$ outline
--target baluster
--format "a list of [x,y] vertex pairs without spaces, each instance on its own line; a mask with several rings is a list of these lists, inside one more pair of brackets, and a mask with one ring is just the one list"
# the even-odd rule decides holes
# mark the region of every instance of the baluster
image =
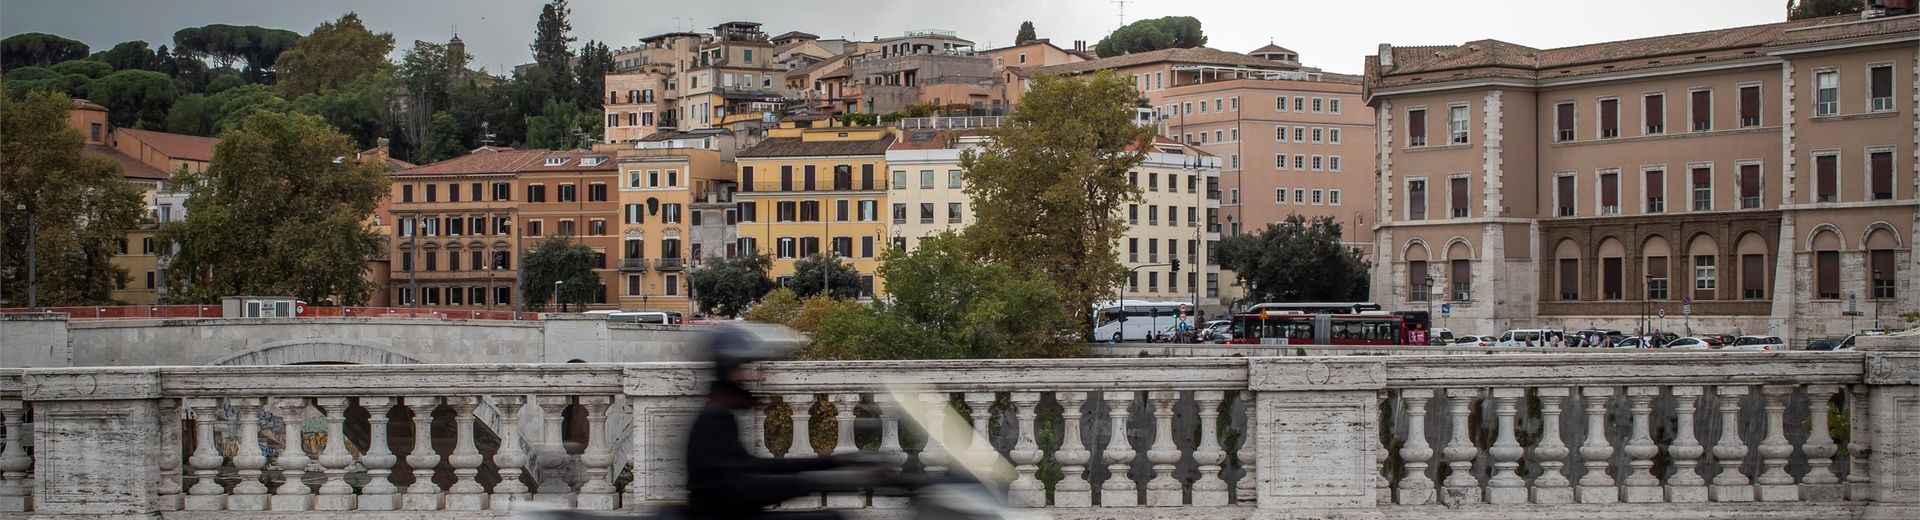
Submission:
[[1172,476],[1175,466],[1181,457],[1181,452],[1172,437],[1173,406],[1179,397],[1179,391],[1151,391],[1148,395],[1154,406],[1153,414],[1156,426],[1155,439],[1147,454],[1156,476],[1149,481],[1147,488],[1147,506],[1167,507],[1183,505],[1183,487],[1181,482]]
[[283,444],[281,453],[275,461],[281,471],[284,481],[276,490],[270,501],[270,509],[276,511],[304,511],[311,507],[311,490],[303,481],[306,467],[310,459],[303,450],[302,425],[306,404],[305,398],[284,398],[277,403],[282,412]]
[[404,397],[403,402],[413,413],[412,423],[413,447],[406,458],[415,480],[407,489],[402,504],[403,510],[436,510],[440,508],[440,487],[433,481],[434,469],[440,461],[440,457],[432,448],[432,415],[441,400],[436,397]]
[[1257,474],[1257,461],[1258,447],[1257,436],[1259,429],[1257,417],[1258,403],[1256,394],[1250,390],[1238,391],[1238,398],[1245,403],[1245,428],[1241,436],[1241,442],[1235,451],[1243,471],[1243,475],[1235,485],[1235,502],[1239,504],[1252,505],[1257,503],[1259,490]]
[[1193,393],[1200,424],[1200,436],[1192,456],[1197,466],[1198,476],[1192,486],[1192,506],[1226,506],[1229,500],[1227,483],[1218,476],[1227,455],[1218,441],[1218,427],[1219,407],[1224,398],[1224,392],[1217,390],[1198,390]]
[[1706,501],[1708,497],[1705,481],[1698,473],[1697,466],[1706,449],[1697,441],[1695,433],[1697,401],[1703,390],[1700,386],[1675,386],[1670,390],[1675,399],[1676,435],[1667,452],[1673,464],[1667,476],[1666,500],[1671,502],[1697,503]]
[[1865,384],[1850,385],[1847,396],[1849,435],[1848,449],[1849,455],[1849,469],[1847,479],[1847,498],[1852,501],[1867,501],[1872,491],[1872,481],[1869,472],[1869,462],[1871,454],[1871,431],[1868,421],[1867,388]]
[[1663,501],[1664,495],[1659,479],[1652,474],[1653,458],[1658,452],[1658,447],[1650,437],[1649,419],[1652,401],[1659,393],[1658,387],[1640,386],[1628,386],[1626,392],[1632,417],[1632,433],[1622,450],[1629,458],[1629,474],[1625,480],[1624,499],[1630,503],[1646,503]]
[[1587,471],[1579,481],[1576,492],[1579,503],[1615,503],[1619,501],[1619,491],[1613,478],[1607,471],[1613,448],[1606,435],[1606,422],[1609,398],[1616,392],[1613,387],[1582,387],[1581,391],[1587,419],[1586,440],[1579,450]]
[[1528,493],[1524,481],[1517,473],[1519,462],[1526,450],[1515,439],[1515,419],[1519,399],[1524,396],[1524,388],[1493,388],[1492,395],[1496,405],[1497,427],[1497,438],[1488,451],[1494,460],[1495,473],[1487,483],[1487,502],[1494,504],[1525,504],[1528,500]]
[[1009,485],[1008,502],[1015,507],[1043,507],[1047,504],[1044,484],[1036,478],[1039,463],[1042,457],[1041,449],[1035,438],[1036,406],[1040,400],[1040,394],[1032,392],[1013,392],[1010,398],[1015,405],[1019,431],[1017,443],[1008,454],[1018,476]]
[[1479,448],[1472,443],[1469,428],[1469,415],[1475,399],[1481,392],[1477,388],[1454,388],[1445,390],[1449,405],[1449,413],[1452,420],[1451,439],[1443,449],[1442,453],[1451,471],[1443,483],[1444,489],[1443,503],[1450,505],[1477,504],[1482,501],[1482,490],[1478,481],[1472,474],[1473,460],[1479,453]]
[[[814,394],[795,394],[783,396],[783,400],[788,406],[792,436],[792,441],[784,457],[789,459],[817,457],[817,453],[812,445],[811,436],[811,411],[815,398]],[[790,499],[779,505],[779,509],[816,509],[821,507],[823,498],[818,495],[808,495]]]
[[1118,507],[1139,505],[1136,486],[1130,474],[1131,463],[1136,454],[1127,436],[1127,425],[1130,413],[1129,409],[1134,399],[1134,391],[1106,392],[1102,395],[1108,407],[1111,435],[1107,448],[1102,454],[1109,470],[1109,476],[1101,485],[1101,506],[1106,507]]
[[484,495],[485,489],[475,480],[480,466],[484,461],[484,456],[478,451],[474,441],[474,412],[479,403],[478,397],[469,396],[445,397],[446,404],[454,411],[456,445],[447,458],[457,481],[449,487],[444,509],[469,511],[483,509],[487,501]]
[[1533,485],[1533,502],[1540,504],[1568,504],[1574,501],[1573,491],[1565,470],[1565,460],[1571,451],[1563,441],[1561,429],[1562,403],[1572,394],[1570,387],[1544,387],[1535,389],[1535,394],[1541,403],[1542,437],[1534,449],[1534,457],[1541,465],[1541,474],[1535,478]]
[[755,455],[762,457],[769,457],[773,456],[768,446],[765,427],[766,417],[770,410],[771,399],[766,396],[758,396],[756,400],[756,406],[752,408],[750,412],[753,420],[751,434],[752,440],[750,444]]
[[[995,460],[998,455],[992,444],[989,429],[995,394],[991,392],[968,392],[963,394],[963,401],[967,403],[972,427],[974,431],[967,449],[964,453],[971,465],[967,467],[985,467],[984,463]],[[983,480],[997,478],[991,475],[978,475]]]
[[1400,395],[1407,412],[1407,439],[1399,453],[1406,467],[1406,476],[1401,479],[1398,485],[1397,503],[1401,505],[1422,505],[1434,502],[1435,483],[1425,474],[1434,453],[1427,442],[1425,429],[1427,401],[1436,395],[1434,389],[1403,389]]
[[[898,408],[902,403],[895,403],[892,395],[884,393],[875,393],[873,399],[882,422],[882,434],[877,451],[886,456],[889,465],[898,469],[909,457],[901,445],[899,432],[900,412]],[[884,496],[876,494],[869,498],[873,508],[905,508],[908,504],[907,498],[899,496]]]
[[948,461],[945,430],[945,420],[949,411],[949,396],[944,393],[921,393],[918,397],[928,423],[921,425],[925,430],[926,442],[917,457],[923,467],[923,472],[930,476],[937,476],[946,474]]
[[1063,478],[1055,484],[1054,499],[1055,507],[1091,507],[1091,487],[1085,476],[1087,469],[1086,464],[1091,461],[1091,452],[1084,446],[1080,431],[1083,414],[1082,406],[1088,396],[1085,392],[1067,391],[1054,394],[1062,409],[1063,441],[1053,455],[1055,460],[1062,468]]
[[314,509],[335,511],[352,510],[355,504],[352,487],[344,480],[354,457],[346,450],[344,423],[349,400],[343,397],[316,398],[316,403],[327,416],[326,444],[317,461],[324,469],[326,481],[319,489],[319,495],[314,502]]
[[260,408],[263,403],[261,398],[244,397],[231,399],[238,433],[235,440],[236,453],[232,460],[238,480],[228,500],[228,510],[261,511],[267,508],[268,489],[262,480],[267,460],[260,446]]
[[611,468],[614,457],[607,444],[613,433],[606,429],[606,413],[612,402],[612,397],[607,395],[579,396],[579,402],[587,412],[587,444],[580,460],[584,466],[587,480],[581,485],[575,506],[582,510],[611,510],[617,507],[616,489],[611,480]]
[[[31,489],[26,480],[33,463],[22,444],[26,403],[19,399],[0,399],[0,420],[5,429],[4,446],[0,446],[0,512],[24,512],[28,510],[31,500]],[[217,460],[212,464],[217,466]]]
[[1803,445],[1802,450],[1810,467],[1808,473],[1802,478],[1805,501],[1830,502],[1843,500],[1845,490],[1833,469],[1833,456],[1839,451],[1828,429],[1829,423],[1828,414],[1831,409],[1831,400],[1840,387],[1836,385],[1823,385],[1807,385],[1808,410],[1811,426],[1808,437]]
[[563,427],[564,413],[571,402],[570,396],[535,396],[535,402],[542,412],[543,434],[536,460],[538,467],[537,486],[533,497],[535,501],[563,507],[573,507],[572,488],[566,481],[566,469],[571,457],[565,448]]
[[[214,438],[214,422],[217,418],[218,400],[210,398],[191,398],[186,401],[195,425],[196,449],[187,462],[192,466],[195,483],[188,491],[183,509],[191,511],[212,511],[224,509],[226,505],[225,490],[216,480],[225,459],[218,450]],[[8,413],[8,431],[10,435],[17,430],[18,424],[13,422],[14,414]],[[7,445],[9,450],[18,445],[18,439],[10,436]],[[0,458],[0,466],[4,466],[6,458]]]
[[377,511],[389,511],[397,508],[396,497],[398,490],[389,477],[398,458],[389,447],[389,412],[396,403],[396,399],[389,397],[367,397],[359,399],[359,403],[369,414],[369,442],[360,458],[360,462],[366,469],[368,482],[362,488],[357,504],[358,510]]
[[520,433],[519,412],[526,402],[526,397],[521,395],[499,395],[493,397],[498,414],[499,446],[493,458],[500,478],[489,498],[488,509],[497,510],[514,509],[518,501],[530,500],[531,496],[528,487],[520,480],[529,459],[523,447]]
[[1717,404],[1722,416],[1719,440],[1712,450],[1721,470],[1713,478],[1709,497],[1715,502],[1745,502],[1755,500],[1755,491],[1748,479],[1740,470],[1749,449],[1740,437],[1740,399],[1750,391],[1746,386],[1716,386]]
[[1794,449],[1784,435],[1785,399],[1793,392],[1793,385],[1763,385],[1762,392],[1767,420],[1767,433],[1757,450],[1762,457],[1763,470],[1756,480],[1760,501],[1794,501],[1799,499],[1799,491],[1794,478],[1784,469]]
[[[836,431],[836,439],[833,454],[846,454],[858,451],[854,436],[855,407],[860,403],[861,394],[853,393],[829,394],[835,411]],[[865,494],[858,492],[853,493],[829,493],[826,497],[826,507],[836,509],[859,508],[865,506]]]
[[[180,432],[182,420],[181,404],[180,399],[169,399],[161,400],[160,421],[161,447],[157,462],[159,473],[154,508],[158,511],[176,511],[181,509],[183,484],[180,470],[182,442]],[[5,479],[0,474],[0,502],[6,502]],[[0,404],[0,415],[13,416],[22,412],[5,410],[5,405]],[[4,466],[5,455],[0,455],[0,466]],[[0,504],[0,511],[8,511],[6,504]]]
[[[1376,439],[1380,444],[1375,448],[1374,481],[1375,505],[1393,505],[1392,488],[1392,468],[1389,468],[1391,439]],[[1375,400],[1380,410],[1389,418],[1394,417],[1390,391],[1383,389],[1376,392]],[[1386,433],[1390,436],[1390,426],[1393,422],[1390,420],[1379,423],[1380,433]]]

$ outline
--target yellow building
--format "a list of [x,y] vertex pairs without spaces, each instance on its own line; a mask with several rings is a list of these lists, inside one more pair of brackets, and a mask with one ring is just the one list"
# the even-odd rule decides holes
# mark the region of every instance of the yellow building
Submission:
[[[724,229],[733,223],[721,214],[701,210],[701,203],[723,199],[733,182],[732,135],[723,129],[658,134],[638,141],[632,148],[617,150],[615,162],[620,175],[619,196],[621,205],[618,303],[622,309],[694,312],[687,273],[703,259],[731,253]],[[720,228],[719,235],[710,232]]]
[[112,300],[139,305],[163,303],[164,268],[161,255],[163,248],[155,243],[154,235],[160,225],[185,218],[185,193],[173,189],[170,178],[175,171],[201,172],[209,165],[219,139],[124,128],[110,128],[106,107],[78,98],[67,117],[69,126],[81,132],[85,138],[84,153],[109,159],[119,165],[125,180],[142,190],[145,211],[137,226],[117,241],[116,255],[110,260],[112,264],[126,270],[130,277],[128,282],[111,292]]
[[737,227],[741,250],[757,250],[774,257],[771,275],[780,281],[793,275],[797,259],[828,252],[846,260],[862,275],[862,297],[870,297],[882,290],[873,276],[890,232],[880,212],[886,203],[886,152],[896,138],[893,129],[884,127],[841,127],[801,128],[790,122],[770,130],[767,139],[738,154],[739,216]]

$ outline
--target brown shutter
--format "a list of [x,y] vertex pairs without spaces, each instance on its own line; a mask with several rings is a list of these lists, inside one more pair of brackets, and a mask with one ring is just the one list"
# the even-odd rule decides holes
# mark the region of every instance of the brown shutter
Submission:
[[1889,66],[1870,68],[1870,97],[1877,98],[1892,97],[1892,78],[1893,68]]
[[1426,134],[1426,110],[1411,110],[1409,114],[1408,128],[1410,137],[1424,137]]
[[1560,177],[1558,180],[1558,203],[1561,208],[1571,208],[1575,207],[1574,200],[1574,177]]
[[1744,198],[1755,198],[1760,197],[1760,174],[1758,165],[1749,164],[1740,166],[1740,172],[1741,196]]
[[1817,195],[1822,199],[1837,196],[1837,156],[1816,156]]
[[1740,102],[1740,116],[1744,125],[1749,123],[1757,125],[1761,118],[1760,97],[1760,89],[1756,87],[1742,87],[1739,94]]
[[1619,205],[1619,183],[1617,174],[1605,174],[1601,176],[1601,204],[1604,206],[1615,206]]
[[1649,129],[1664,129],[1664,123],[1665,119],[1664,110],[1664,95],[1653,95],[1644,98],[1645,107],[1644,126]]
[[1839,253],[1835,251],[1822,251],[1817,253],[1817,297],[1837,298],[1839,291]]
[[1659,170],[1646,171],[1645,190],[1648,198],[1659,198],[1664,197],[1664,172]]
[[[1426,290],[1420,287],[1427,284],[1428,271],[1427,262],[1423,261],[1410,261],[1408,265],[1409,287],[1409,291]],[[1410,299],[1419,300],[1425,300],[1428,296],[1424,294],[1410,294]]]
[[1742,265],[1741,270],[1743,298],[1764,298],[1765,290],[1765,273],[1764,256],[1757,254],[1742,255]]
[[1700,91],[1695,91],[1691,93],[1692,103],[1692,119],[1695,129],[1706,128],[1711,128],[1710,124],[1711,120],[1711,91],[1702,90]]
[[[1560,281],[1558,291],[1561,299],[1573,299],[1577,299],[1578,285],[1578,260],[1574,259],[1562,259],[1560,262]],[[1569,298],[1568,295],[1572,295],[1575,297]]]
[[1566,104],[1561,104],[1557,106],[1557,129],[1564,132],[1574,130],[1574,105],[1570,103]]
[[[1894,250],[1872,250],[1870,254],[1870,266],[1871,270],[1868,274],[1870,283],[1875,279],[1889,281],[1896,279],[1894,256]],[[1879,273],[1877,278],[1875,272]]]
[[1604,258],[1603,263],[1604,284],[1603,296],[1609,298],[1622,293],[1623,259],[1619,258]]
[[1464,178],[1456,178],[1450,179],[1451,203],[1452,201],[1451,209],[1456,211],[1468,208],[1469,193],[1468,192],[1468,179]]
[[753,191],[754,185],[754,167],[750,166],[743,166],[742,171],[740,185],[740,191],[745,192],[749,192]]
[[[1450,280],[1454,287],[1458,287],[1465,286],[1470,287],[1472,278],[1471,269],[1471,263],[1467,260],[1453,260],[1451,263],[1451,275]],[[1457,298],[1461,295],[1455,294],[1453,296],[1457,299],[1466,299],[1464,298]]]
[[1601,128],[1604,130],[1616,131],[1616,135],[1619,128],[1619,104],[1617,99],[1601,100],[1600,106]]
[[1666,278],[1668,274],[1668,257],[1661,256],[1657,257],[1647,257],[1646,264],[1648,274],[1654,278]]
[[1711,186],[1711,170],[1708,168],[1695,168],[1692,172],[1692,183],[1696,186]]
[[1872,189],[1875,199],[1891,198],[1893,190],[1892,169],[1892,152],[1875,152],[1870,155],[1869,165],[1871,174]]

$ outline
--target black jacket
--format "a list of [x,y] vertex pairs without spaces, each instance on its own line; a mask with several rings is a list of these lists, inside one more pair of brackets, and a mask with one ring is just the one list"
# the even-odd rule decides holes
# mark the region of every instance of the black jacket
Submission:
[[828,458],[771,459],[754,456],[742,444],[739,426],[732,410],[715,402],[709,402],[695,419],[689,433],[685,457],[689,512],[699,518],[735,518],[757,514],[782,501],[822,491],[820,486],[799,473],[833,468],[837,465]]

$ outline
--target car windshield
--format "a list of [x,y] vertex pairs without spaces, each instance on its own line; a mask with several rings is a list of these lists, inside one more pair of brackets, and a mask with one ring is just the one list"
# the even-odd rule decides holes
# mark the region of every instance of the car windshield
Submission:
[[1759,345],[1768,344],[1769,342],[1767,338],[1755,337],[1742,337],[1734,340],[1734,345],[1738,346],[1751,345]]

